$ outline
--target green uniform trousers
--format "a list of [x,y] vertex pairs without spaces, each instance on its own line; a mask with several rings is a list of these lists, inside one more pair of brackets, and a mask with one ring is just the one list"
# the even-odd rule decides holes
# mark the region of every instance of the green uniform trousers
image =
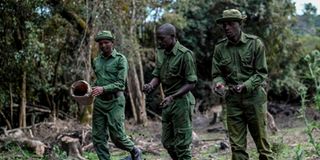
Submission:
[[267,140],[266,125],[267,103],[266,92],[261,86],[250,93],[242,93],[240,94],[229,92],[226,98],[227,108],[227,123],[229,135],[230,142],[232,151],[232,160],[248,160],[250,155],[246,152],[247,142],[247,131],[248,129],[256,145],[259,156],[259,160],[274,160],[272,153],[271,148]]
[[124,113],[125,105],[125,98],[123,95],[109,101],[104,101],[98,98],[95,99],[94,105],[92,125],[92,132],[93,144],[97,154],[100,160],[110,160],[110,153],[108,147],[108,143],[109,134],[113,143],[119,148],[130,152],[134,148],[134,144],[128,137],[125,133],[124,123],[125,117]]
[[192,132],[192,112],[193,106],[188,99],[186,95],[182,97],[177,99],[168,106],[162,110],[162,138],[161,140],[164,147],[168,152],[173,160],[191,160],[191,154]]

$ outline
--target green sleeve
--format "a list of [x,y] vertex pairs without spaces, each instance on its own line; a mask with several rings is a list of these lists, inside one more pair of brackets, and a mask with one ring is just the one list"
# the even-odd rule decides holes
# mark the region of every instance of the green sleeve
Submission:
[[185,73],[184,73],[186,77],[185,77],[188,82],[195,83],[197,80],[196,67],[193,56],[192,55],[193,53],[189,51],[190,52],[185,53],[185,64],[184,62],[185,66]]
[[267,77],[268,72],[266,60],[265,49],[264,45],[261,40],[257,39],[255,43],[256,43],[255,49],[254,68],[255,69],[254,73],[248,80],[244,82],[244,86],[245,85],[247,90],[250,92],[259,86],[264,82]]
[[214,84],[219,83],[225,84],[225,80],[224,79],[221,75],[222,75],[219,65],[220,60],[221,62],[221,58],[220,54],[221,54],[220,50],[216,47],[215,46],[214,55],[213,53],[212,68],[212,74],[213,82]]
[[112,92],[121,91],[125,90],[125,86],[128,72],[128,64],[127,60],[124,56],[119,59],[117,68],[118,70],[118,76],[115,78],[117,78],[113,83],[103,86],[105,92]]
[[161,62],[160,59],[162,58],[160,53],[159,52],[158,50],[157,52],[156,65],[152,73],[153,76],[155,77],[159,77],[160,75]]

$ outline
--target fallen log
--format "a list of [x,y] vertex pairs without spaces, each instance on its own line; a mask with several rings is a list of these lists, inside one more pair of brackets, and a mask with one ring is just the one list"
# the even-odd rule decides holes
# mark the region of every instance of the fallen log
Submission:
[[28,149],[29,151],[33,152],[40,157],[44,157],[43,156],[47,147],[44,143],[38,140],[26,138],[27,137],[22,137],[18,138],[14,137],[2,137],[1,139],[0,137],[0,141],[3,142],[15,144],[23,147],[24,148]]

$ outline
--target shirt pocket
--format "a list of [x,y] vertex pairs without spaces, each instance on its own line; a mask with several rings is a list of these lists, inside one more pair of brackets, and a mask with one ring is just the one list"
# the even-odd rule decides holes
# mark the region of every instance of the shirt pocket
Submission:
[[98,75],[102,73],[103,71],[103,65],[100,64],[102,63],[95,63],[93,69],[94,67],[94,71],[96,75]]
[[169,68],[168,73],[170,78],[171,77],[180,77],[181,75],[180,69],[179,66],[175,65],[170,65]]
[[109,74],[116,75],[118,71],[118,70],[117,66],[114,64],[109,64],[104,66],[104,71],[107,73],[105,74]]
[[220,62],[220,65],[223,66],[228,66],[231,62],[231,58],[229,57],[225,57],[227,58],[223,58]]
[[242,69],[246,71],[246,70],[249,71],[253,70],[254,66],[253,60],[254,62],[254,57],[252,53],[250,52],[245,52],[244,54],[240,54],[241,62]]
[[232,63],[231,65],[232,59],[230,57],[226,57],[222,59],[219,63],[220,68],[222,75],[227,76],[231,74],[232,72]]

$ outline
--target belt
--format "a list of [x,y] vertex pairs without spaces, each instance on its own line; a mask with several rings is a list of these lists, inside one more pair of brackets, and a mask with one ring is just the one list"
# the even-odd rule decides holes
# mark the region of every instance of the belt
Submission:
[[102,94],[98,96],[98,98],[105,101],[109,101],[117,98],[118,97],[122,96],[123,95],[123,91],[118,91],[116,92],[110,92],[102,93]]

